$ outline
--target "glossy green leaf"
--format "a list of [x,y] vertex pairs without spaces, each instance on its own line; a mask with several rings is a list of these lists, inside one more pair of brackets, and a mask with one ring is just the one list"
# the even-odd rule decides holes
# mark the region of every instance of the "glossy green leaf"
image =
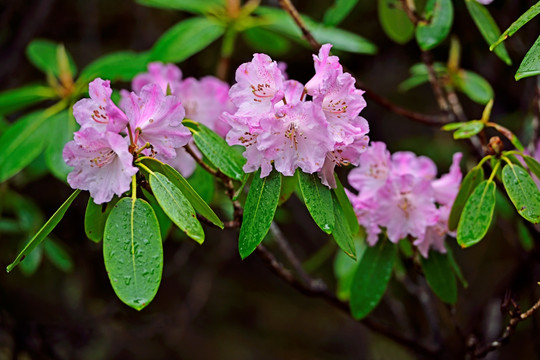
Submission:
[[384,237],[380,237],[376,245],[372,247],[368,247],[365,251],[356,270],[351,287],[350,301],[351,311],[354,318],[360,320],[366,316],[378,305],[384,294],[391,276],[397,253],[397,246]]
[[[337,285],[336,294],[338,298],[344,301],[349,300],[351,287],[358,264],[360,263],[342,251],[337,251],[334,262],[334,273],[337,280]],[[355,241],[356,253],[356,258],[360,260],[367,247],[366,241]]]
[[150,53],[150,59],[165,62],[181,62],[205,48],[218,38],[224,33],[224,27],[206,18],[199,17],[195,17],[179,22],[163,34],[154,45]]
[[201,124],[197,124],[195,129],[191,128],[193,135],[194,142],[206,158],[223,173],[229,177],[236,180],[241,181],[245,175],[242,168],[246,161],[241,154],[227,144],[225,140],[207,127]]
[[526,164],[528,168],[537,178],[538,179],[540,179],[540,164],[537,160],[532,157],[525,155],[526,156],[522,156],[524,161]]
[[191,186],[199,195],[203,199],[205,203],[210,203],[214,197],[215,189],[215,184],[214,177],[200,166],[197,166],[191,176],[187,180]]
[[526,251],[531,251],[534,247],[534,239],[533,237],[525,225],[520,221],[519,220],[517,224],[518,232],[518,237],[520,241],[521,244]]
[[7,115],[21,109],[47,99],[52,99],[57,96],[54,90],[49,87],[41,85],[28,85],[14,89],[5,91],[0,93],[0,115]]
[[0,183],[10,178],[34,160],[43,150],[46,144],[49,131],[48,125],[46,122],[47,119],[43,111],[36,111],[25,116],[20,119],[4,132],[0,138],[0,144],[2,144],[2,155],[0,158]]
[[329,26],[336,26],[344,20],[350,13],[354,8],[358,2],[358,0],[334,0],[334,4],[329,7],[325,13],[323,19],[324,25]]
[[129,306],[137,310],[141,310],[149,304],[155,296],[160,285],[163,266],[163,252],[158,221],[151,206],[145,201],[141,199],[123,198],[114,207],[107,220],[104,233],[103,251],[105,266],[112,286],[119,299]]
[[476,187],[466,202],[457,227],[457,242],[463,247],[468,247],[480,242],[487,232],[491,223],[493,216],[495,204],[495,193],[496,187],[494,181],[484,180]]
[[424,18],[427,20],[422,20],[417,24],[416,33],[416,39],[421,49],[426,50],[432,49],[445,40],[449,33],[452,26],[454,11],[452,0],[428,0],[425,9],[425,13]]
[[297,180],[296,176],[282,176],[280,195],[278,205],[280,205],[286,202],[294,192],[296,189],[298,181]]
[[427,259],[423,257],[420,258],[420,262],[426,279],[429,286],[438,297],[444,302],[450,304],[455,304],[457,300],[457,283],[447,254],[442,254],[436,251],[430,251]]
[[223,229],[223,224],[219,218],[203,199],[199,195],[182,175],[172,167],[153,158],[147,158],[143,158],[141,162],[146,166],[153,171],[159,172],[163,174],[177,187],[182,191],[184,195],[199,214],[203,216],[215,225]]
[[26,276],[30,276],[36,272],[43,259],[43,246],[38,246],[31,252],[26,256],[25,261],[21,262],[18,267],[21,272]]
[[[26,55],[32,64],[45,73],[51,73],[58,77],[60,73],[58,58],[58,44],[48,40],[37,39],[30,42],[26,49]],[[76,74],[76,66],[70,54],[66,53],[68,58],[70,70],[72,75]]]
[[333,204],[333,211],[335,226],[332,233],[332,236],[337,244],[347,255],[356,260],[356,253],[353,235],[346,219],[345,218],[344,212],[336,196],[332,196]]
[[469,171],[463,180],[461,184],[457,195],[455,199],[449,216],[448,223],[448,227],[450,231],[456,230],[458,225],[459,220],[464,207],[467,200],[474,190],[484,179],[484,171],[482,167],[475,167]]
[[[372,54],[376,53],[377,49],[376,45],[364,38],[356,34],[338,28],[326,26],[316,22],[306,16],[301,15],[304,22],[315,39],[321,44],[328,43],[332,43],[335,49],[356,53]],[[256,14],[261,16],[270,23],[263,27],[286,36],[294,40],[307,45],[301,31],[288,14],[283,10],[271,7],[259,6],[255,11]]]
[[281,184],[281,176],[278,172],[273,171],[266,177],[260,179],[260,169],[254,175],[247,197],[244,209],[243,219],[239,237],[239,252],[242,259],[244,259],[251,254],[262,241],[267,233],[273,220],[279,199]]
[[348,197],[345,192],[345,190],[338,177],[337,174],[334,174],[336,182],[336,187],[333,191],[338,200],[344,215],[345,219],[346,219],[352,234],[357,234],[360,228],[359,222],[353,207]]
[[47,239],[43,244],[45,254],[52,264],[62,271],[67,272],[72,271],[74,266],[73,261],[69,253],[65,250],[63,246],[56,242],[51,239]]
[[501,43],[509,37],[513,36],[519,29],[533,18],[540,13],[540,0],[519,17],[516,21],[511,24],[509,28],[505,30],[501,36],[489,47],[491,51]]
[[477,120],[474,120],[464,123],[454,132],[453,137],[455,139],[466,139],[478,134],[481,130],[482,131],[485,125],[483,121]]
[[7,272],[9,272],[18,264],[38,245],[47,237],[60,221],[71,204],[81,191],[76,189],[72,194],[61,206],[43,226],[35,235],[25,246],[16,258],[7,268]]
[[168,9],[184,11],[196,14],[203,14],[214,8],[219,7],[223,7],[225,2],[224,0],[203,0],[205,1],[197,0],[135,0],[141,5],[165,9]]
[[169,217],[164,211],[157,200],[150,192],[143,188],[142,187],[142,192],[144,197],[151,206],[156,216],[160,229],[160,233],[162,241],[165,241],[172,227],[173,223]]
[[540,220],[540,191],[527,171],[522,168],[511,163],[510,163],[503,167],[502,174],[504,187],[516,209],[521,216],[532,223],[537,224]]
[[492,88],[490,84],[484,78],[477,74],[471,71],[461,70],[454,79],[457,89],[464,93],[472,100],[480,104],[485,105],[494,97],[494,93]]
[[291,42],[286,38],[276,33],[261,27],[253,27],[242,32],[244,38],[249,45],[259,52],[275,55],[283,55],[290,51],[291,47]]
[[[497,40],[501,33],[500,30],[495,21],[485,6],[479,3],[475,0],[465,0],[467,8],[472,18],[488,45],[490,45]],[[495,54],[508,65],[513,64],[503,43],[501,45],[494,49]]]
[[94,78],[99,77],[113,81],[129,81],[137,74],[146,71],[149,60],[149,53],[136,53],[129,51],[124,51],[120,52],[116,52],[105,55],[95,60],[82,70],[79,78],[79,82],[91,82]]
[[458,122],[454,122],[452,123],[448,123],[441,127],[442,130],[447,131],[452,131],[458,129],[462,126],[464,125],[464,123]]
[[71,111],[66,110],[48,119],[48,126],[53,129],[48,137],[48,143],[45,152],[45,159],[49,169],[53,175],[62,181],[66,182],[68,173],[74,170],[64,162],[63,155],[63,151],[65,144],[73,139],[74,133],[77,129],[77,125],[75,119],[71,116]]
[[414,35],[414,26],[404,11],[399,0],[378,0],[378,12],[379,20],[384,31],[389,38],[399,44],[404,44],[411,40]]
[[116,203],[120,199],[116,196],[107,204],[96,204],[91,197],[89,197],[86,209],[84,221],[85,232],[87,237],[91,240],[95,242],[100,242],[103,238],[103,234],[105,226],[106,221],[112,209]]
[[309,174],[299,171],[297,173],[299,189],[300,189],[305,204],[315,223],[326,233],[331,234],[334,228],[335,221],[332,196],[330,189],[322,184],[317,174]]
[[540,75],[540,35],[533,45],[528,51],[522,61],[515,75],[515,79],[519,80],[523,78]]
[[177,187],[165,176],[158,172],[150,173],[150,185],[154,195],[162,208],[172,221],[191,238],[201,244],[204,242],[204,232],[201,225],[196,216],[195,211],[189,201]]
[[414,75],[405,80],[398,85],[398,90],[401,92],[405,92],[410,90],[418,86],[429,82],[429,77],[426,73],[422,75]]
[[448,260],[453,271],[456,276],[462,284],[463,287],[466,288],[469,286],[467,281],[464,276],[459,265],[455,259],[452,249],[450,247],[446,246]]

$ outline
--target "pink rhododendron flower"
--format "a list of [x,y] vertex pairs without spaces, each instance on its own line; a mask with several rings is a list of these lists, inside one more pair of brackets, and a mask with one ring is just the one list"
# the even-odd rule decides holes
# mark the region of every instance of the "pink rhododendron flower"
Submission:
[[144,146],[146,142],[150,143],[157,154],[164,159],[173,159],[176,155],[176,149],[187,144],[191,137],[191,133],[182,123],[185,113],[184,109],[179,99],[173,95],[165,96],[157,84],[150,84],[144,86],[141,90],[139,95],[132,93],[121,103],[129,120],[132,135],[139,146]]
[[229,92],[230,100],[238,107],[237,116],[246,116],[255,117],[257,122],[259,116],[267,113],[272,112],[274,104],[280,101],[283,97],[283,84],[285,80],[276,62],[271,59],[267,54],[254,54],[252,62],[242,64],[236,71],[235,79],[237,83],[232,86]]
[[75,139],[67,143],[63,151],[64,162],[75,169],[68,176],[67,181],[72,188],[89,191],[96,204],[108,203],[115,194],[119,196],[130,189],[131,177],[139,170],[132,165],[133,157],[128,150],[128,142],[121,135],[111,132],[102,133],[94,128],[90,127],[75,133]]
[[125,128],[127,121],[125,114],[112,102],[111,98],[112,90],[110,87],[110,81],[97,78],[89,84],[89,92],[90,98],[80,99],[73,107],[73,113],[76,120],[83,129],[91,127],[96,129],[101,132],[110,131],[115,132],[119,132]]
[[349,174],[349,183],[358,191],[357,195],[347,192],[354,208],[359,222],[366,229],[369,244],[374,245],[378,238],[378,234],[384,229],[390,241],[397,243],[400,240],[409,236],[414,238],[413,245],[417,246],[421,254],[426,257],[430,248],[445,253],[444,242],[446,235],[455,235],[448,231],[448,216],[462,179],[459,163],[462,157],[461,153],[454,154],[450,172],[436,180],[437,169],[433,161],[425,156],[417,156],[411,152],[396,152],[391,156],[384,143],[374,142],[366,151],[359,156],[359,167],[352,170]]
[[173,92],[179,84],[182,78],[182,73],[180,69],[173,64],[163,64],[160,62],[153,62],[148,65],[148,72],[135,76],[132,82],[132,90],[139,93],[145,85],[152,84],[157,84],[166,95],[168,86]]
[[[268,176],[273,165],[276,170],[287,176],[291,176],[297,168],[308,173],[318,172],[323,184],[332,187],[336,186],[333,174],[335,165],[357,164],[360,154],[366,149],[369,139],[367,135],[369,128],[367,121],[358,115],[366,105],[361,90],[356,89],[354,85],[355,81],[350,74],[344,73],[337,57],[329,55],[331,44],[322,45],[319,55],[314,57],[316,73],[306,86],[294,80],[286,80],[277,63],[265,54],[255,54],[252,61],[241,65],[236,72],[236,83],[231,88],[229,95],[238,109],[235,113],[226,113],[221,117],[232,127],[226,138],[230,145],[242,145],[247,148],[243,155],[247,160],[243,171],[252,172],[262,168],[261,177]],[[306,99],[307,94],[313,96],[313,100]]]

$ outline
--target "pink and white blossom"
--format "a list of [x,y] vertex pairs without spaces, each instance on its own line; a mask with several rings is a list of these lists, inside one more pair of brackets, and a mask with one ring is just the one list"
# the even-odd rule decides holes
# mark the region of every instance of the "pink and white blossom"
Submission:
[[139,93],[145,85],[152,84],[157,84],[166,95],[168,87],[172,92],[178,86],[182,78],[182,72],[175,64],[164,64],[160,62],[153,62],[148,65],[148,72],[135,76],[132,82],[132,90],[137,93]]
[[112,132],[101,133],[94,128],[90,127],[76,132],[73,141],[68,142],[63,151],[64,162],[75,169],[68,174],[67,181],[72,188],[89,191],[96,204],[102,204],[110,201],[114,195],[120,196],[130,189],[131,177],[139,170],[132,165],[133,157],[129,151],[127,140],[120,135]]

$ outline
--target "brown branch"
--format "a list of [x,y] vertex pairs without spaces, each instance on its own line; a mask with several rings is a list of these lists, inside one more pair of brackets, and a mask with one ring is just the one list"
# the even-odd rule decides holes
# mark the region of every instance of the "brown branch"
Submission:
[[[329,290],[325,283],[319,280],[312,280],[307,283],[301,282],[295,278],[291,271],[282,266],[272,253],[262,245],[259,245],[256,250],[258,254],[265,264],[272,272],[285,281],[295,289],[305,295],[313,297],[318,297],[323,299],[332,305],[350,316],[350,308],[348,303],[337,298],[335,294]],[[423,355],[432,356],[438,353],[438,350],[418,342],[417,339],[407,337],[397,332],[393,329],[385,327],[369,318],[365,318],[359,322],[371,330],[381,334]]]
[[305,25],[300,15],[297,10],[291,2],[290,0],[279,0],[280,5],[291,17],[295,22],[300,29],[304,37],[308,42],[312,48],[316,49],[320,49],[321,44],[317,42],[317,41],[310,32]]
[[519,307],[515,304],[516,311],[510,311],[511,317],[508,324],[500,337],[481,348],[476,348],[473,353],[474,358],[481,358],[485,357],[488,353],[496,350],[509,341],[510,338],[513,334],[518,324],[526,319],[531,316],[534,312],[540,308],[540,298],[533,306],[523,313],[519,312]]

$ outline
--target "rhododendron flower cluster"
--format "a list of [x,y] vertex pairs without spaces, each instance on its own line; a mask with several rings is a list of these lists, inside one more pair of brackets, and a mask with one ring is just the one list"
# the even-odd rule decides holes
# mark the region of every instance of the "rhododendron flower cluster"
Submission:
[[97,78],[89,84],[90,98],[80,100],[73,106],[73,115],[82,128],[74,136],[74,140],[65,145],[63,156],[66,163],[74,168],[67,178],[69,184],[73,188],[89,191],[96,204],[109,202],[115,194],[120,196],[130,188],[131,177],[138,171],[133,165],[134,155],[143,152],[165,159],[173,159],[176,155],[176,151],[187,143],[191,137],[191,133],[182,123],[185,112],[180,100],[174,96],[166,96],[158,84],[149,84],[142,87],[139,92],[126,94],[119,108],[111,100],[110,82]]
[[[228,96],[229,88],[228,84],[212,76],[207,76],[200,79],[190,78],[182,79],[182,71],[173,64],[163,64],[159,62],[153,62],[148,65],[148,72],[136,76],[132,82],[132,88],[137,94],[145,86],[152,83],[158,84],[164,94],[168,92],[180,100],[185,110],[185,117],[203,124],[224,138],[231,127],[219,117],[224,111],[235,112],[235,108]],[[178,170],[186,177],[191,176],[197,164],[184,148],[177,148],[176,156],[171,159],[161,159]],[[127,92],[123,92],[123,97],[126,98]],[[191,146],[191,150],[197,151],[195,147]]]
[[333,173],[335,165],[350,164],[358,164],[359,156],[367,146],[369,139],[366,135],[369,130],[367,121],[358,115],[366,105],[362,91],[355,88],[355,80],[349,73],[345,73],[336,56],[329,56],[331,44],[322,45],[318,56],[314,56],[315,68],[315,76],[304,85],[294,80],[287,80],[282,68],[266,54],[255,54],[252,61],[241,65],[236,72],[236,83],[231,87],[229,95],[237,109],[234,113],[226,112],[221,116],[232,127],[225,138],[230,145],[243,145],[246,149],[243,156],[248,160],[244,167],[244,172],[253,172],[261,168],[261,177],[268,176],[273,167],[285,176],[292,176],[297,168],[307,173],[318,172],[324,184],[331,187],[336,187]]
[[350,192],[348,194],[356,213],[359,223],[366,228],[368,244],[373,245],[377,242],[379,234],[385,229],[389,240],[395,243],[408,236],[415,238],[413,243],[424,257],[427,257],[430,247],[445,254],[444,238],[447,234],[454,235],[448,231],[448,217],[462,179],[462,175],[459,164],[462,157],[461,153],[454,154],[450,172],[438,178],[436,165],[431,159],[408,152],[397,152],[391,155],[383,142],[373,142],[367,150],[360,156],[359,167],[352,170],[348,178],[350,185],[358,191],[357,195]]

